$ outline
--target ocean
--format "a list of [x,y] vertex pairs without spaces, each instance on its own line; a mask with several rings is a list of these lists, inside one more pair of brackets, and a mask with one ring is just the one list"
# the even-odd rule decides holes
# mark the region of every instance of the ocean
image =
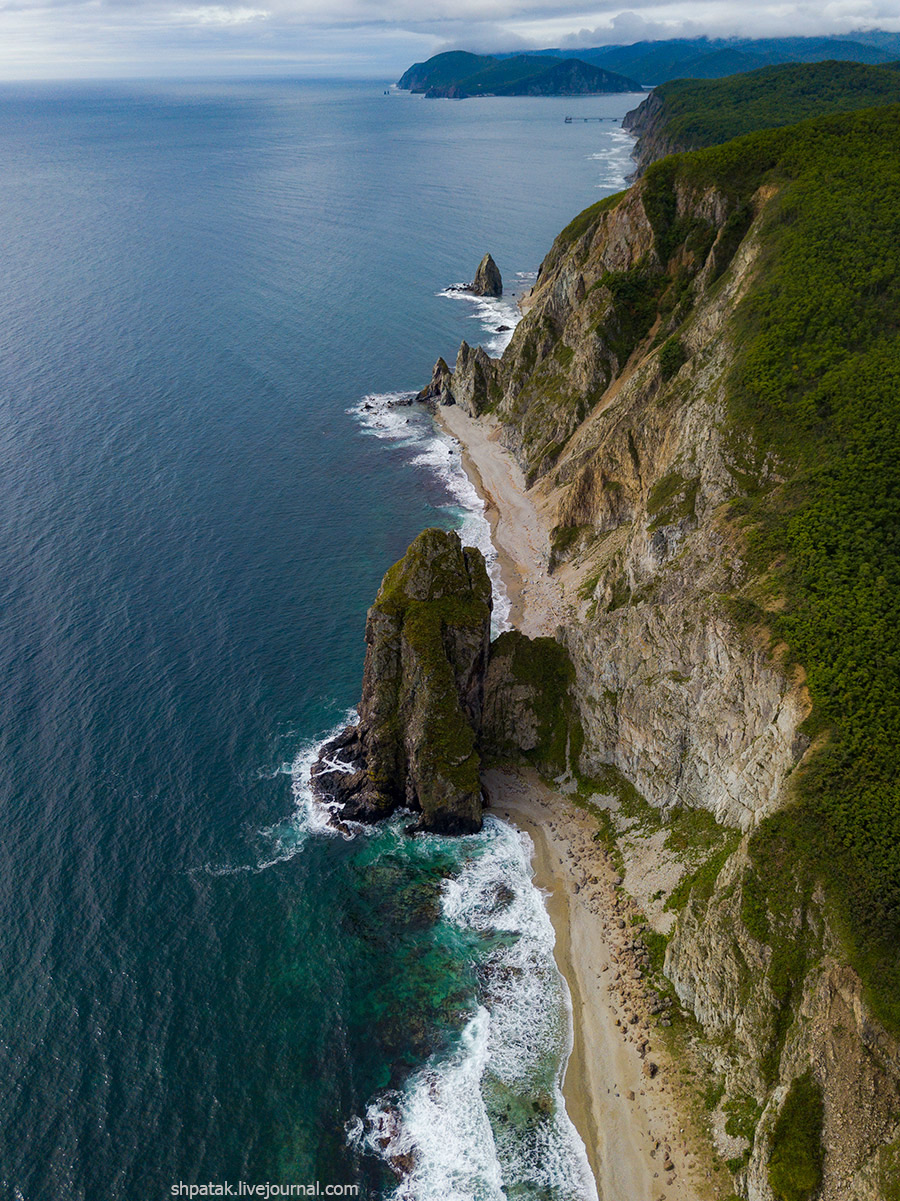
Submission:
[[[583,1146],[563,1107],[559,1080],[572,1038],[568,994],[552,958],[553,932],[530,872],[528,839],[494,816],[471,838],[405,837],[402,817],[348,839],[329,830],[306,785],[316,747],[359,700],[365,614],[385,570],[426,525],[456,528],[491,555],[488,526],[454,448],[418,409],[391,407],[390,398],[425,385],[438,354],[452,361],[461,338],[499,353],[516,318],[514,298],[482,303],[450,293],[490,250],[513,293],[527,288],[555,235],[580,209],[625,185],[631,142],[615,122],[564,124],[565,114],[622,116],[638,97],[429,101],[370,83],[274,81],[0,87],[0,655],[0,857],[0,1195],[19,1201],[152,1201],[202,1183],[349,1185],[369,1199],[570,1199],[595,1197]],[[494,622],[502,629],[509,609],[498,581]]]

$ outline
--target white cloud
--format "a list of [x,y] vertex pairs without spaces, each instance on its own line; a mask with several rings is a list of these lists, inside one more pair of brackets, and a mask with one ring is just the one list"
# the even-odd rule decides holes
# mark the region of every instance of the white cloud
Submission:
[[174,13],[173,18],[176,22],[204,26],[237,26],[256,21],[269,19],[270,15],[269,10],[246,8],[230,8],[214,5],[212,6],[203,6]]
[[193,0],[0,0],[0,77],[183,74],[268,71],[395,78],[412,62],[449,47],[480,51],[515,50],[552,46],[576,47],[708,33],[712,36],[847,33],[856,28],[900,29],[897,0],[765,0],[751,7],[733,0],[598,0],[587,8],[584,0],[430,0],[426,16],[421,0],[295,0],[267,0],[265,9],[248,0],[206,4]]

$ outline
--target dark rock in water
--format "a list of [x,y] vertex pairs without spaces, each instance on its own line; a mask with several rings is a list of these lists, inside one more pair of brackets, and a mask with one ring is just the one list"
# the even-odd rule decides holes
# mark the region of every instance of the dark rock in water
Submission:
[[486,254],[479,265],[473,282],[470,287],[470,291],[477,295],[499,298],[502,294],[502,281],[500,273],[490,254]]
[[451,388],[452,374],[447,364],[443,358],[439,358],[434,366],[431,382],[416,395],[415,399],[421,403],[434,403],[446,405],[454,404],[454,397]]
[[495,332],[508,332],[512,327],[508,325],[501,325],[495,328]]
[[450,834],[475,833],[482,825],[482,796],[476,732],[480,727],[490,628],[491,588],[483,557],[477,549],[462,547],[457,533],[431,529],[423,532],[400,560],[387,573],[366,621],[367,644],[359,725],[348,728],[323,747],[312,774],[313,789],[324,799],[336,802],[341,816],[347,820],[374,821],[403,806],[421,813],[417,829]]

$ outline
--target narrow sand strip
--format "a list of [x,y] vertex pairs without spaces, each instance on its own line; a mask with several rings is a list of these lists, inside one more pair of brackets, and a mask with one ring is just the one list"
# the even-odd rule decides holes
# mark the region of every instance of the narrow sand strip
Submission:
[[518,629],[532,637],[553,634],[566,617],[565,605],[557,583],[547,572],[550,548],[547,528],[526,488],[523,473],[509,453],[501,444],[499,423],[492,417],[472,418],[456,405],[438,407],[435,416],[440,426],[461,444],[463,467],[485,503],[494,543],[511,603],[511,623]]
[[574,1045],[563,1086],[567,1109],[584,1142],[602,1201],[698,1201],[712,1194],[706,1166],[696,1159],[680,1126],[669,1058],[628,958],[627,944],[633,937],[628,899],[615,887],[616,871],[600,845],[592,840],[597,828],[594,819],[532,773],[489,770],[484,776],[492,810],[529,833],[534,843],[535,884],[547,893],[547,908],[556,932],[555,957],[571,991],[574,1020]]
[[[529,833],[534,843],[535,883],[548,894],[548,911],[556,932],[555,956],[573,997],[574,1043],[564,1084],[567,1109],[584,1142],[602,1201],[699,1201],[714,1195],[707,1166],[693,1157],[679,1121],[671,1068],[625,945],[632,939],[630,902],[615,886],[616,873],[601,844],[593,841],[596,821],[532,773],[490,771],[483,777],[493,811]],[[457,406],[439,407],[436,416],[442,428],[460,442],[464,468],[484,501],[509,598],[513,625],[530,636],[554,635],[572,611],[556,580],[548,574],[549,536],[537,504],[526,488],[521,470],[500,442],[500,426],[491,416],[473,419]]]

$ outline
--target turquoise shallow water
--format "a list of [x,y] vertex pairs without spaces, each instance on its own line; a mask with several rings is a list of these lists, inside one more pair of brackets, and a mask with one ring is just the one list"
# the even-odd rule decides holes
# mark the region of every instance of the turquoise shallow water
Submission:
[[[528,879],[526,847],[500,822],[472,841],[406,840],[396,826],[348,840],[322,832],[306,795],[303,762],[359,696],[364,615],[385,569],[426,524],[462,525],[478,540],[485,532],[454,457],[418,415],[401,431],[360,410],[364,397],[422,385],[438,353],[451,358],[461,337],[495,343],[495,313],[439,294],[491,249],[506,279],[526,282],[558,229],[583,206],[620,186],[629,144],[611,125],[563,125],[571,101],[500,100],[432,103],[369,85],[282,83],[0,88],[0,490],[0,797],[3,809],[0,970],[0,1194],[27,1200],[162,1198],[177,1181],[358,1182],[363,1196],[563,1197],[587,1194],[553,1087],[568,1036],[562,987],[549,962],[549,926]],[[527,987],[540,999],[541,1033],[517,1045]],[[630,99],[579,100],[578,111],[624,113]],[[388,1161],[413,1172],[404,1184]]]

